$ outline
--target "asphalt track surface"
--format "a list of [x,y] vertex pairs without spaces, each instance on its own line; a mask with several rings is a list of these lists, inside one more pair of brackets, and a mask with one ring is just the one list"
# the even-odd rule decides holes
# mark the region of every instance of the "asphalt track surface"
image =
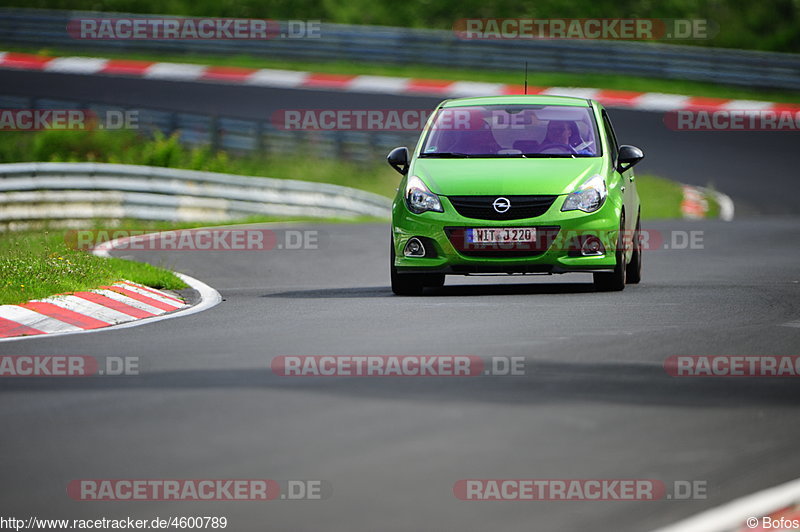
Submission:
[[[714,182],[738,202],[736,222],[650,222],[645,228],[660,231],[703,231],[703,248],[646,251],[643,283],[619,293],[592,293],[589,276],[455,278],[421,298],[392,297],[388,284],[388,225],[304,225],[319,232],[320,249],[234,252],[123,252],[137,259],[171,266],[217,288],[226,301],[204,313],[124,330],[0,343],[0,354],[68,354],[140,357],[141,376],[74,379],[7,379],[0,383],[2,508],[7,515],[72,518],[227,515],[231,530],[473,530],[644,531],[800,476],[797,415],[800,398],[796,379],[697,379],[669,377],[662,364],[671,355],[796,355],[800,340],[800,234],[790,186],[791,134],[679,134],[666,131],[657,114],[613,111],[621,141],[642,145],[648,156],[645,169],[688,182]],[[275,91],[208,85],[181,92],[179,83],[3,72],[3,91],[82,93],[84,99],[194,106],[246,113],[249,105],[263,105],[264,110],[360,101],[359,108],[431,104],[433,100],[301,91]],[[80,502],[66,497],[68,481],[89,478],[234,478],[321,479],[330,482],[334,495],[323,501],[221,502]],[[641,478],[707,481],[706,500],[641,502],[464,502],[453,497],[453,483],[466,478]],[[274,375],[268,365],[276,355],[466,354],[482,356],[526,356],[525,376],[451,378],[291,378]]]

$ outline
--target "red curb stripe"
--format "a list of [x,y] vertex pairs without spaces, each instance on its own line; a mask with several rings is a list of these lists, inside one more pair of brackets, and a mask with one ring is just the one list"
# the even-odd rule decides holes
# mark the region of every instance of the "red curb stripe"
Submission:
[[620,105],[633,106],[636,100],[641,97],[643,93],[630,91],[618,90],[607,90],[605,89],[598,92],[594,97],[604,105]]
[[[501,92],[502,95],[525,95],[525,89],[524,85],[520,84],[509,84],[505,85]],[[528,86],[527,91],[527,95],[533,95],[538,94],[547,89],[543,87],[532,86]]]
[[731,101],[730,99],[725,99],[706,97],[691,97],[686,102],[682,108],[686,110],[714,110],[722,108],[723,106]]
[[155,289],[149,287],[143,286],[138,285],[127,281],[123,281],[122,284],[124,284],[135,287],[139,289],[144,290],[176,302],[179,306],[184,306],[185,302],[177,298]]
[[800,112],[800,105],[784,103],[774,103],[770,109],[766,109],[768,110],[780,112]]
[[206,68],[200,78],[201,79],[219,80],[238,81],[244,81],[259,70],[255,69],[235,67],[217,66],[211,66]]
[[157,63],[142,61],[130,60],[110,59],[100,72],[107,74],[117,74],[140,75],[144,75],[144,74],[148,68]]
[[130,298],[160,309],[160,310],[169,311],[175,310],[177,307],[174,305],[151,298],[130,290],[113,285],[109,286],[102,286],[99,288],[110,290]]
[[312,73],[300,84],[305,87],[344,88],[352,82],[357,76],[353,75],[327,74],[323,73]]
[[10,337],[26,335],[38,335],[45,334],[44,332],[27,326],[4,318],[0,318],[0,337]]
[[404,92],[417,92],[440,93],[446,92],[456,81],[448,80],[442,80],[420,79],[409,79]]
[[15,53],[7,53],[0,64],[0,66],[14,68],[41,70],[54,58],[29,54]]
[[66,309],[54,304],[45,302],[29,302],[19,306],[59,320],[84,329],[94,329],[108,326],[109,324],[91,317]]
[[129,315],[136,318],[146,318],[156,316],[156,315],[120,302],[99,294],[91,292],[77,292],[72,295],[74,295],[103,306]]

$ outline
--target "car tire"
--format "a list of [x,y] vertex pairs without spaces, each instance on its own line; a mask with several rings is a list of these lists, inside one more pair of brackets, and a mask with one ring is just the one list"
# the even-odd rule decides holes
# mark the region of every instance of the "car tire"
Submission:
[[390,238],[390,262],[391,284],[392,291],[395,295],[406,296],[417,296],[422,294],[425,284],[423,274],[399,274],[394,264],[395,259],[394,242]]
[[638,217],[636,226],[633,237],[633,253],[630,264],[627,265],[626,280],[626,284],[638,284],[641,280],[642,256],[642,247],[640,235],[641,232],[640,217]]
[[626,281],[627,266],[625,262],[624,235],[624,217],[620,225],[616,248],[616,265],[613,272],[599,272],[593,274],[594,286],[596,290],[605,292],[612,291],[620,291],[624,289]]
[[423,280],[423,284],[427,287],[438,288],[444,286],[445,282],[445,274],[422,274],[424,279]]

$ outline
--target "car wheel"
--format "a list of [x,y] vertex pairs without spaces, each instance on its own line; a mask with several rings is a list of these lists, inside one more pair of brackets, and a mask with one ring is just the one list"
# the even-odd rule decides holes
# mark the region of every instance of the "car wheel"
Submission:
[[395,258],[394,244],[392,239],[390,239],[390,245],[391,249],[390,256],[390,261],[391,283],[392,291],[395,295],[408,296],[412,296],[421,295],[425,286],[423,274],[399,274],[394,264]]
[[641,280],[642,256],[642,246],[640,236],[641,231],[640,218],[638,218],[633,238],[633,246],[634,250],[632,256],[631,263],[627,265],[626,280],[627,284],[638,284]]
[[625,261],[624,236],[624,217],[621,222],[616,248],[616,265],[613,272],[601,272],[593,274],[594,286],[597,291],[620,291],[624,289],[626,281],[626,275],[627,267]]

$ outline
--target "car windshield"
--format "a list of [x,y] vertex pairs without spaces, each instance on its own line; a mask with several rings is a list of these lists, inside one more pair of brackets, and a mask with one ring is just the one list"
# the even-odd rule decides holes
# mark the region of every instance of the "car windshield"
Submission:
[[457,107],[440,109],[430,127],[420,157],[456,158],[519,157],[555,158],[560,157],[595,157],[599,155],[597,128],[591,108],[559,105],[488,105],[480,106]]

